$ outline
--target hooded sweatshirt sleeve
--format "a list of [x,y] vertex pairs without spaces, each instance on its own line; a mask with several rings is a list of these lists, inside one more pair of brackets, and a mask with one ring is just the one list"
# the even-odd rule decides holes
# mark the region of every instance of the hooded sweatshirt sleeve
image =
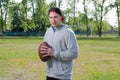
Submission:
[[65,45],[66,49],[62,51],[58,50],[54,50],[54,55],[57,60],[64,61],[69,61],[74,59],[78,57],[78,47],[76,38],[74,32],[70,29],[67,30],[69,31],[66,31],[64,39],[64,42],[66,46]]

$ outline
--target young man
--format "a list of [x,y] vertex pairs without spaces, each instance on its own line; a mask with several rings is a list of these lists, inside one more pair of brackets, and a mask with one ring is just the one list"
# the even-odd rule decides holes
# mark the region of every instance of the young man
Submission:
[[43,50],[42,53],[48,53],[42,57],[50,56],[52,57],[47,61],[47,72],[46,76],[47,74],[46,80],[72,80],[72,71],[73,59],[77,58],[78,56],[78,46],[77,44],[75,35],[73,31],[66,25],[62,23],[63,19],[64,19],[62,13],[60,9],[56,7],[51,7],[53,8],[50,8],[48,12],[49,18],[49,19],[51,26],[46,32],[44,37],[44,41],[48,43],[51,47],[52,48],[45,47],[45,46],[41,49]]

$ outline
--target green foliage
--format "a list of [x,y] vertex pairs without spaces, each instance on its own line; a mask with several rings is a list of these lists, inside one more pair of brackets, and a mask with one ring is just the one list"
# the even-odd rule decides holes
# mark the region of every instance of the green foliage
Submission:
[[[48,13],[47,15],[48,10],[47,6],[43,0],[41,1],[39,0],[35,3],[37,3],[36,6],[36,11],[34,15],[34,22],[36,26],[36,30],[37,29],[40,31],[45,31],[47,27],[49,22],[48,21]],[[43,7],[43,5],[44,5],[44,6]]]
[[[6,31],[14,29],[17,31],[20,27],[24,29],[24,31],[31,31],[33,30],[39,33],[39,32],[44,31],[50,26],[48,19],[48,10],[50,7],[57,6],[57,0],[50,1],[50,3],[48,5],[46,2],[47,0],[26,0],[22,0],[22,2],[21,3],[17,3],[13,2],[15,0],[2,0],[0,3],[0,11],[1,9],[0,16],[0,27],[1,31]],[[94,0],[83,0],[86,2],[84,8],[84,10],[86,10],[86,13],[77,10],[77,6],[75,5],[76,6],[72,5],[75,4],[80,5],[78,4],[79,2],[83,3],[83,1],[79,0],[74,0],[70,1],[65,0],[65,3],[66,1],[68,7],[67,8],[66,10],[63,10],[63,14],[65,18],[65,19],[63,23],[65,23],[71,26],[75,31],[79,31],[86,32],[88,27],[91,29],[88,29],[93,31],[93,33],[98,34],[100,30],[98,29],[102,26],[99,24],[102,24],[103,22],[102,29],[103,32],[109,30],[109,24],[102,20],[102,23],[101,22],[100,18],[103,17],[102,19],[104,18],[104,15],[106,15],[108,11],[115,7],[116,8],[119,8],[119,2],[119,0],[118,0],[114,3],[112,3],[106,7],[104,7],[104,5],[102,9],[102,2],[104,3],[105,0],[99,0],[98,1]],[[93,6],[96,11],[95,11],[88,6],[88,4],[94,3],[94,6]],[[88,17],[88,24],[86,24],[86,20]],[[64,1],[61,2],[61,6],[62,8],[62,4]],[[118,10],[118,12],[115,13],[117,13],[119,12],[119,9]],[[109,0],[108,2],[110,2]],[[74,16],[75,14],[75,18]]]
[[55,7],[56,5],[56,1],[52,1],[49,5],[49,7]]

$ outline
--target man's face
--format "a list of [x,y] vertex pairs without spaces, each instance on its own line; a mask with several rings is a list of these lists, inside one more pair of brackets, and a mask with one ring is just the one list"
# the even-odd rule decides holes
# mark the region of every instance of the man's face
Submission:
[[61,16],[57,13],[55,11],[51,11],[49,14],[49,18],[50,24],[54,27],[58,28],[60,26],[61,22],[62,16]]

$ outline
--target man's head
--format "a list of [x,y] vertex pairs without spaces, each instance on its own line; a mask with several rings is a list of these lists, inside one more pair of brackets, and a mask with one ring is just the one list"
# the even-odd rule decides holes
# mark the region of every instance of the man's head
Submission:
[[62,12],[59,8],[55,7],[53,7],[49,9],[48,14],[49,16],[50,12],[54,12],[60,15],[61,16],[62,16]]
[[49,17],[49,20],[52,26],[54,27],[58,27],[62,24],[61,23],[64,19],[63,14],[62,16],[62,11],[60,9],[56,7],[53,7],[49,9],[48,13]]

